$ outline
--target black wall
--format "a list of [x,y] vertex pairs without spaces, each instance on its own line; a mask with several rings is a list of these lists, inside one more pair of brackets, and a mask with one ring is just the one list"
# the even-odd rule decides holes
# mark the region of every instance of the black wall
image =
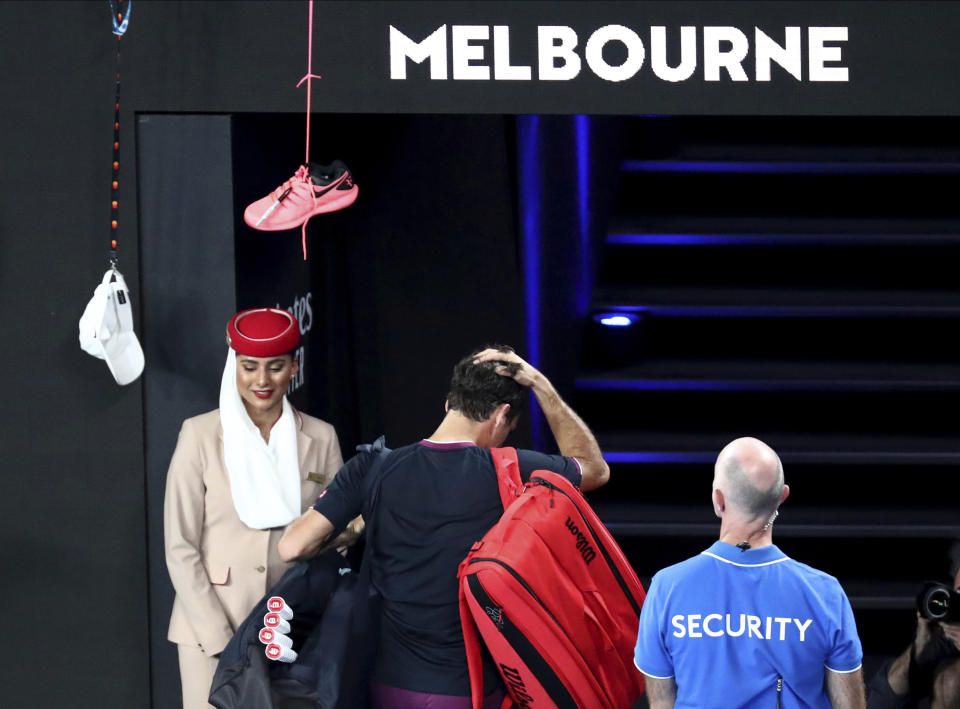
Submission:
[[[0,4],[0,89],[4,98],[0,115],[0,185],[0,296],[3,302],[4,362],[10,377],[2,422],[2,559],[5,571],[0,587],[5,607],[30,623],[19,626],[16,642],[6,642],[0,652],[0,681],[6,706],[56,707],[149,706],[148,602],[144,446],[143,379],[123,388],[114,383],[104,363],[81,352],[77,339],[77,321],[107,265],[116,38],[112,36],[107,2],[5,3]],[[304,51],[291,37],[303,37],[304,4],[135,2],[130,32],[122,42],[120,268],[129,283],[135,309],[142,303],[135,190],[134,121],[135,111],[207,110],[225,95],[248,99],[251,106],[300,109],[303,94],[278,78],[300,76]],[[240,52],[236,37],[254,36],[279,53],[266,63],[255,51]],[[274,89],[248,95],[246,83],[256,67]]]
[[220,380],[225,358],[224,324],[236,308],[231,141],[230,116],[141,114],[137,121],[138,194],[142,256],[141,334],[147,363],[143,378],[147,552],[149,571],[150,651],[153,707],[178,707],[180,701],[176,649],[165,638],[174,596],[163,554],[163,502],[167,468],[183,419],[217,407]]
[[[123,388],[116,386],[105,364],[80,351],[76,323],[107,265],[116,38],[112,36],[107,2],[0,3],[0,88],[3,98],[0,120],[0,290],[8,402],[3,412],[0,529],[3,569],[0,599],[18,619],[16,638],[0,650],[0,684],[7,707],[147,707],[150,703],[143,379]],[[242,3],[144,2],[136,1],[128,35],[122,41],[120,267],[130,287],[141,341],[145,340],[139,309],[144,300],[136,213],[134,115],[144,111],[210,111],[226,95],[251,109],[302,110],[304,93],[293,86],[303,69],[304,46],[305,3]],[[248,92],[250,76],[264,77],[257,93]],[[270,47],[271,61],[264,61],[254,46]]]
[[[114,58],[106,3],[4,3],[0,9],[0,91],[4,97],[0,117],[0,190],[0,293],[8,403],[2,414],[2,482],[0,520],[3,606],[19,617],[17,637],[0,648],[0,687],[4,687],[4,704],[11,707],[148,706],[147,604],[142,403],[141,381],[122,388],[115,384],[105,364],[80,351],[77,321],[107,265]],[[120,263],[136,308],[141,297],[136,229],[123,224]],[[124,215],[132,213],[132,124],[127,113],[124,148]]]

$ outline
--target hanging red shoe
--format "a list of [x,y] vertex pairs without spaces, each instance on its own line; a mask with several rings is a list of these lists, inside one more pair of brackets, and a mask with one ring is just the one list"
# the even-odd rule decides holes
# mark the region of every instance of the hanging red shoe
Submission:
[[317,214],[333,212],[350,206],[357,198],[358,188],[349,169],[342,161],[336,160],[328,166],[311,163],[300,166],[294,175],[268,195],[250,204],[244,212],[244,221],[252,228],[265,231],[277,231],[295,228]]

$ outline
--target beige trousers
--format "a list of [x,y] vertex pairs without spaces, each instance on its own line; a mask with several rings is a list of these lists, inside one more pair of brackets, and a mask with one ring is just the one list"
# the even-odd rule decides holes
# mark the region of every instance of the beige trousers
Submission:
[[218,662],[218,658],[207,656],[199,646],[177,644],[183,703],[183,709],[214,709],[207,700],[212,682]]

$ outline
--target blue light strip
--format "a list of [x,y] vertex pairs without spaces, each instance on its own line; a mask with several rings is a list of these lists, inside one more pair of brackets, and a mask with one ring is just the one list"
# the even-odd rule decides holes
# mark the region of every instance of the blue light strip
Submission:
[[527,360],[536,367],[540,365],[540,217],[541,183],[539,171],[539,115],[518,116],[518,132],[520,164],[520,200],[523,224],[523,264],[527,329]]
[[580,390],[603,391],[755,391],[778,390],[790,382],[772,381],[720,380],[641,379],[581,379],[576,381],[576,388]]
[[958,240],[956,235],[948,233],[889,234],[885,233],[767,233],[741,234],[710,233],[609,233],[605,243],[613,245],[662,246],[720,246],[735,245],[790,246],[802,245],[845,246],[865,243],[872,246],[878,243],[883,245],[916,244],[932,245],[937,244],[955,244]]
[[713,463],[717,454],[710,452],[703,453],[682,451],[678,452],[668,451],[607,451],[602,455],[608,463],[637,464],[662,463]]
[[635,305],[603,305],[604,310],[612,312],[637,313],[650,316],[681,318],[808,318],[812,317],[837,319],[848,318],[888,318],[893,316],[928,317],[955,317],[960,314],[960,306],[949,305],[893,306],[844,305],[830,306],[763,306]]
[[607,235],[606,242],[612,245],[641,245],[645,246],[678,245],[682,246],[744,244],[768,243],[772,240],[770,235],[737,235],[715,234],[664,234],[642,233],[616,233]]
[[590,169],[590,125],[589,116],[577,115],[575,121],[578,197],[579,240],[581,269],[577,281],[577,314],[584,317],[588,312],[591,295],[591,272],[592,264],[590,244],[590,198],[589,191]]
[[670,234],[638,233],[616,233],[607,235],[606,242],[612,245],[673,246],[726,245],[772,245],[819,244],[834,245],[843,237],[827,234]]
[[[792,451],[780,454],[783,460],[797,463],[822,462],[832,461],[839,464],[858,464],[868,460],[881,464],[900,464],[917,461],[927,464],[957,465],[957,453],[944,451],[920,452],[874,451],[867,454],[854,451],[841,451],[802,453]],[[607,451],[603,453],[604,460],[612,464],[647,464],[666,463],[670,464],[705,463],[712,464],[716,459],[716,451]]]
[[[539,115],[517,116],[517,129],[519,173],[519,201],[522,223],[522,247],[526,325],[526,348],[525,358],[535,367],[540,367],[540,253],[541,243],[540,218],[542,191],[539,155]],[[533,449],[542,450],[542,415],[533,396],[531,394],[531,423]]]
[[869,174],[880,175],[903,174],[960,174],[960,163],[930,163],[914,161],[892,162],[769,162],[669,160],[631,160],[622,162],[622,169],[627,172],[640,173],[703,173],[726,174]]
[[893,381],[873,379],[852,380],[843,378],[831,379],[822,378],[805,380],[780,378],[751,380],[745,379],[579,379],[575,385],[578,390],[589,391],[669,391],[673,392],[688,391],[778,392],[864,392],[868,393],[887,392],[911,392],[924,391],[947,392],[960,390],[960,382],[953,378],[924,379],[908,378]]

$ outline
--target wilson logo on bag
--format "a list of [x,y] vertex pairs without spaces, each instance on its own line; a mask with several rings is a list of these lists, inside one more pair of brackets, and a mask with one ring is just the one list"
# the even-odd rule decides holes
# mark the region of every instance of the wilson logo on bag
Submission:
[[576,539],[576,548],[581,554],[585,562],[588,564],[593,561],[596,555],[595,549],[589,544],[588,540],[568,516],[566,522],[566,527]]

